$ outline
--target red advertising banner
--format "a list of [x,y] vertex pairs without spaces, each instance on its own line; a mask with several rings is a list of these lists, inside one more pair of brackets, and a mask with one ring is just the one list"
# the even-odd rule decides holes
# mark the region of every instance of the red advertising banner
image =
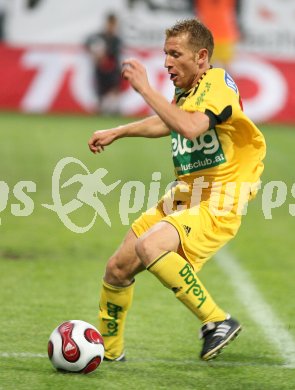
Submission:
[[[33,46],[16,48],[3,45],[0,48],[0,110],[16,110],[26,112],[58,112],[89,113],[94,111],[96,103],[92,73],[91,60],[81,47],[60,47]],[[231,65],[229,71],[239,87],[245,110],[250,117],[256,122],[276,122],[295,123],[295,60],[271,60],[264,57],[243,54],[238,56]],[[135,49],[126,51],[125,56],[131,56],[143,61],[148,70],[150,82],[171,101],[173,88],[163,64],[164,58],[161,50],[142,51]],[[151,113],[142,98],[129,87],[124,85],[121,95],[121,111],[123,115],[143,115]]]
[[71,48],[63,47],[38,47],[14,48],[2,45],[0,47],[0,109],[5,110],[18,110],[26,112],[89,112],[93,111],[96,103],[92,84],[92,77],[90,60],[83,50],[75,47]]

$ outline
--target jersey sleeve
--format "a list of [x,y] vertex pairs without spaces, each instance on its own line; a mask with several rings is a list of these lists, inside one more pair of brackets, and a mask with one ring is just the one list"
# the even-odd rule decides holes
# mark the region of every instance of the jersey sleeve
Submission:
[[189,97],[184,104],[182,108],[186,111],[192,112],[199,111],[204,113],[209,116],[210,124],[210,128],[214,127],[218,124],[223,123],[227,121],[231,122],[237,114],[237,112],[241,110],[239,92],[237,87],[234,81],[229,74],[222,69],[212,69],[202,80],[195,94]]

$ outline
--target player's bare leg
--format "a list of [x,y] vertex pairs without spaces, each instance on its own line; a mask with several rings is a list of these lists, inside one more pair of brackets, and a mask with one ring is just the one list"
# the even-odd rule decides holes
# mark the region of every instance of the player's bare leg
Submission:
[[138,239],[134,232],[131,230],[129,230],[121,245],[108,261],[106,268],[104,279],[109,284],[119,287],[124,287],[128,286],[133,283],[135,275],[146,269],[142,263],[137,254],[135,250],[136,243]]
[[162,283],[166,287],[172,290],[177,298],[199,318],[203,324],[201,331],[201,337],[205,339],[201,353],[202,360],[209,360],[217,356],[217,355],[228,342],[235,338],[241,329],[240,324],[235,320],[229,317],[223,310],[219,308],[195,273],[192,266],[181,256],[177,252],[180,242],[177,230],[173,225],[166,222],[159,222],[142,236],[138,240],[136,244],[136,251],[139,257],[149,271],[155,275]]

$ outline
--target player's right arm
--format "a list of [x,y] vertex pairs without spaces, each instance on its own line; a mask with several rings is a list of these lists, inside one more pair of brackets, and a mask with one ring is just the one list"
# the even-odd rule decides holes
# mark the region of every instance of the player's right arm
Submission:
[[94,132],[88,143],[90,151],[95,154],[103,151],[105,146],[109,145],[116,140],[121,138],[128,137],[136,137],[157,138],[166,136],[170,135],[170,131],[164,122],[156,115],[150,117],[114,128],[109,129],[105,130],[99,130]]

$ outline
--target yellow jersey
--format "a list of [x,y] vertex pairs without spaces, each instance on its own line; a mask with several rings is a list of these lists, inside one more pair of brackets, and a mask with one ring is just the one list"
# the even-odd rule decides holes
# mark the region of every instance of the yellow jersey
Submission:
[[[172,130],[171,134],[172,140],[172,154],[177,180],[191,184],[197,178],[203,177],[205,182],[209,183],[208,188],[203,188],[202,199],[207,198],[213,187],[217,184],[221,186],[224,194],[226,183],[233,183],[240,188],[240,183],[257,183],[263,170],[263,159],[265,155],[266,147],[263,135],[250,119],[243,112],[239,91],[232,77],[224,70],[220,68],[211,68],[202,75],[197,85],[187,92],[177,88],[175,89],[174,103],[178,105],[180,109],[190,112],[200,111],[208,115],[210,120],[210,128],[200,136],[193,140],[189,140]],[[239,195],[235,194],[236,201]]]

